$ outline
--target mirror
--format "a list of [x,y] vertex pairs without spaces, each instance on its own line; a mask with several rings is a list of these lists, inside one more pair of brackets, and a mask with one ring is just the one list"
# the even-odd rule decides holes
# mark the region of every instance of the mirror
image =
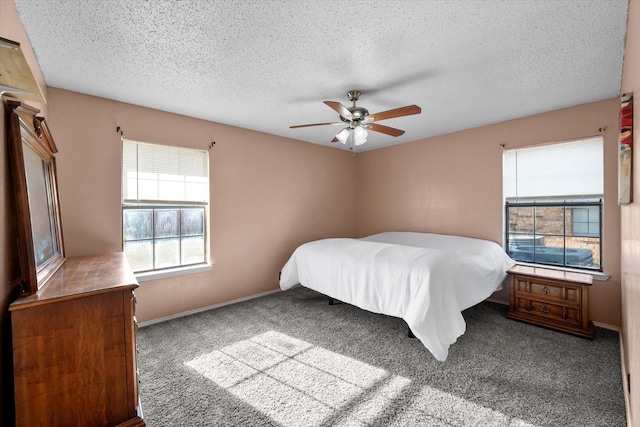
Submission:
[[6,104],[8,120],[7,140],[9,148],[15,195],[18,230],[19,249],[23,293],[28,294],[36,293],[65,261],[57,186],[55,159],[54,155],[57,151],[50,133],[43,118],[37,117],[38,110],[10,99]]

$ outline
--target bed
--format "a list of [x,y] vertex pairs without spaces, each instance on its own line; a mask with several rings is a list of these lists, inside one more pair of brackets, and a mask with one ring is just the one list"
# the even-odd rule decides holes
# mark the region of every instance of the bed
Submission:
[[411,331],[439,361],[446,361],[450,345],[467,330],[462,311],[485,300],[495,291],[501,289],[507,270],[515,264],[499,244],[490,241],[465,237],[425,233],[403,232],[385,232],[359,239],[341,238],[323,239],[302,244],[293,253],[281,271],[280,286],[283,291],[299,284],[327,296],[372,312],[402,318],[408,325]]

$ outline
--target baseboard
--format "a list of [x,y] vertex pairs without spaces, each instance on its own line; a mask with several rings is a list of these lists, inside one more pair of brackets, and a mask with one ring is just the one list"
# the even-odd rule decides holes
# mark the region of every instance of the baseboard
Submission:
[[487,298],[486,301],[499,304],[508,306],[509,305],[509,301],[507,301],[491,298]]
[[609,324],[593,321],[594,326],[601,328],[606,329],[620,333],[621,331],[619,326],[609,325]]
[[625,362],[626,359],[625,354],[624,340],[623,339],[622,334],[620,334],[620,358],[622,378],[623,390],[626,412],[627,425],[631,427],[631,414],[630,409],[631,405],[630,400],[630,392],[628,380],[628,375],[627,368]]
[[138,326],[143,327],[179,318],[222,307],[228,305],[250,300],[261,297],[278,292],[281,292],[281,289],[276,289],[274,290],[268,291],[246,297],[241,298],[225,302],[204,307],[179,313],[172,315],[139,323]]

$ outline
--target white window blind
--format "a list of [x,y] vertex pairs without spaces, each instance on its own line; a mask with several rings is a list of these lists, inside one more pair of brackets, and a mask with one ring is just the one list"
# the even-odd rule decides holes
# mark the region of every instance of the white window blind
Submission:
[[128,202],[151,202],[155,201],[187,202],[207,203],[209,198],[208,183],[208,155],[207,151],[195,149],[144,143],[125,139],[123,143],[123,171],[122,181],[123,201]]
[[503,173],[504,193],[506,200],[531,199],[541,200],[547,198],[586,198],[601,197],[603,193],[603,137],[595,137],[582,140],[535,147],[505,150],[504,154]]

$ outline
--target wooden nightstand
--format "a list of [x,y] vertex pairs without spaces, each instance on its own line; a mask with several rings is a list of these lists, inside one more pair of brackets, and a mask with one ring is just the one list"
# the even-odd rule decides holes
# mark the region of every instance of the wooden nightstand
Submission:
[[592,339],[594,335],[594,329],[593,324],[589,318],[588,291],[592,283],[592,276],[588,274],[568,272],[544,268],[516,265],[509,270],[510,302],[509,310],[506,316],[509,318]]

